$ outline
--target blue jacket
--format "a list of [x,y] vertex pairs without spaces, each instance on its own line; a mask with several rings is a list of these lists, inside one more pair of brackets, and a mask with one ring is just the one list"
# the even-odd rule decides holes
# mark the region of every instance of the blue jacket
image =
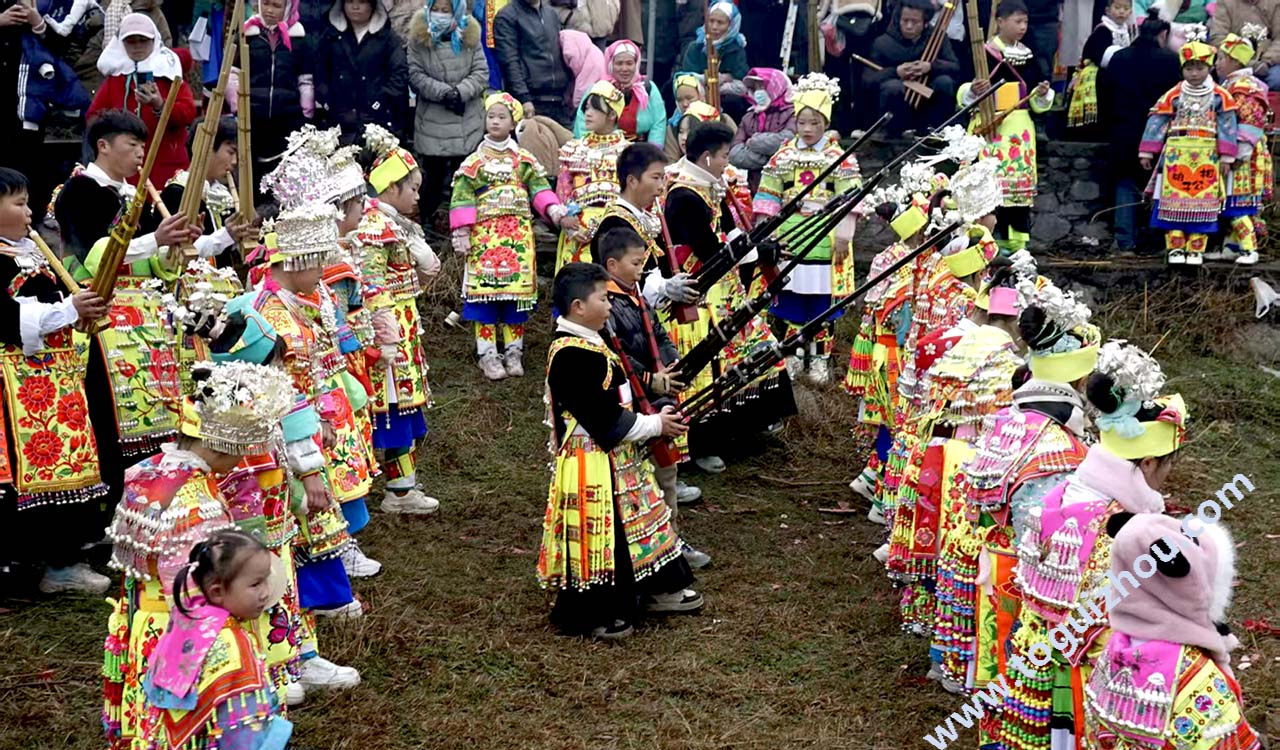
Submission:
[[[667,115],[665,104],[657,87],[653,82],[648,81],[648,107],[637,112],[636,121],[636,140],[651,143],[659,147],[664,147],[667,127]],[[577,103],[573,129],[574,137],[581,138],[586,133],[585,116],[580,102]]]

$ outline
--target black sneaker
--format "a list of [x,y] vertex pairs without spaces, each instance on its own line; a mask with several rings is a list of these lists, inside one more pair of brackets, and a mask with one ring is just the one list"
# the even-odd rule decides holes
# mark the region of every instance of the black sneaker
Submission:
[[591,637],[604,640],[618,640],[628,637],[633,634],[634,630],[633,626],[628,622],[619,619],[614,621],[611,625],[606,625],[600,626],[591,631]]

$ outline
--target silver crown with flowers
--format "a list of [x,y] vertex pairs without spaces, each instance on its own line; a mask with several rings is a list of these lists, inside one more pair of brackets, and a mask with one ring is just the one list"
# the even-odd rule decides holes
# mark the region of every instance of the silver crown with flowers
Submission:
[[811,91],[818,91],[826,94],[834,104],[841,94],[839,81],[824,74],[815,72],[803,75],[794,86],[793,93],[797,95]]
[[338,244],[337,221],[340,217],[334,205],[328,202],[314,201],[282,213],[274,219],[264,223],[264,233],[274,232],[276,236],[276,252],[280,257],[281,267],[288,272],[325,266],[332,261]]
[[208,362],[196,363],[194,370],[208,370],[210,375],[196,386],[203,395],[202,400],[194,400],[194,409],[200,420],[199,430],[202,443],[216,451],[236,455],[263,453],[276,443],[280,421],[294,408],[295,392],[290,376],[279,368],[244,362],[233,361],[215,364]]
[[993,159],[982,159],[958,171],[951,180],[950,187],[956,202],[959,213],[965,221],[972,222],[995,211],[1002,204],[1003,194],[998,177],[998,162]]
[[357,160],[360,149],[355,145],[337,148],[330,156],[327,162],[329,173],[324,185],[323,194],[319,198],[340,205],[353,198],[368,194],[363,170]]
[[271,193],[282,210],[290,210],[312,201],[325,199],[326,183],[331,172],[330,161],[339,144],[340,128],[335,127],[328,130],[320,130],[309,124],[288,135],[288,147],[276,168],[262,178],[261,185],[264,191]]
[[1159,364],[1150,354],[1122,339],[1107,341],[1100,349],[1095,370],[1110,377],[1114,384],[1113,389],[1122,400],[1146,402],[1154,400],[1164,387],[1166,379]]

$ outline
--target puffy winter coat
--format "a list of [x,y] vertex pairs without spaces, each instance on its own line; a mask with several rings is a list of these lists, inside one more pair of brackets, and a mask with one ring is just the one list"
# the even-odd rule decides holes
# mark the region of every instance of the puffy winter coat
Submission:
[[[426,22],[419,13],[411,22],[408,59],[409,81],[417,96],[414,140],[415,150],[422,156],[464,156],[474,151],[482,138],[484,130],[483,94],[488,80],[488,68],[480,43],[480,25],[473,18],[462,31],[462,48],[460,53],[455,53],[448,37],[438,43],[432,39]],[[440,102],[451,87],[456,87],[466,106],[460,116]]]
[[336,0],[328,15],[329,26],[319,35],[314,76],[317,116],[323,123],[341,125],[345,138],[362,137],[364,125],[371,123],[379,124],[398,134],[403,132],[407,124],[408,80],[405,46],[389,27],[387,13],[380,3],[375,3],[373,16],[363,38],[358,41],[343,12],[341,0]]
[[289,122],[300,121],[303,115],[299,80],[302,76],[311,74],[310,66],[314,56],[302,26],[296,22],[288,29],[290,47],[278,40],[274,50],[260,26],[252,26],[245,32],[249,51],[250,105],[254,118],[280,119]]

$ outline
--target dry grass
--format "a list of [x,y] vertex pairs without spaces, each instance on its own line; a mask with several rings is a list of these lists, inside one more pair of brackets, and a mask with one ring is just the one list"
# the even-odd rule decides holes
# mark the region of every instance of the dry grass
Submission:
[[[332,659],[361,668],[365,683],[347,694],[315,695],[294,715],[298,748],[414,748],[590,750],[625,749],[797,748],[891,750],[924,747],[921,737],[960,703],[925,680],[926,644],[898,631],[891,587],[870,556],[879,532],[859,516],[820,516],[815,507],[850,497],[843,485],[859,471],[869,450],[865,438],[851,436],[855,404],[836,390],[800,392],[802,414],[774,439],[740,442],[729,471],[718,477],[691,475],[708,500],[680,514],[687,537],[713,554],[716,564],[699,577],[708,602],[705,614],[647,625],[625,643],[606,645],[559,638],[545,624],[547,602],[532,579],[547,481],[540,375],[550,326],[544,311],[530,328],[527,378],[489,385],[471,363],[469,337],[442,324],[457,288],[450,281],[430,297],[427,336],[436,406],[428,416],[432,431],[420,463],[430,491],[443,499],[443,511],[429,520],[376,517],[362,538],[366,551],[387,564],[383,576],[356,584],[369,615],[353,623],[321,625],[322,647]],[[1280,579],[1271,572],[1280,558],[1275,532],[1280,381],[1251,364],[1230,361],[1229,333],[1250,320],[1252,311],[1228,291],[1200,299],[1186,290],[1180,298],[1149,299],[1144,324],[1140,295],[1118,300],[1100,315],[1106,329],[1150,348],[1172,327],[1157,351],[1192,408],[1194,444],[1174,476],[1178,502],[1193,504],[1238,471],[1250,474],[1258,490],[1228,515],[1242,558],[1234,621],[1254,666],[1240,672],[1254,725],[1266,731],[1268,715],[1280,714],[1280,641],[1238,628],[1245,619],[1269,618],[1280,626]],[[92,601],[39,599],[3,603],[14,610],[0,617],[0,646],[10,657],[0,661],[0,748],[99,748],[99,651],[106,608]],[[956,747],[973,747],[971,734]]]

